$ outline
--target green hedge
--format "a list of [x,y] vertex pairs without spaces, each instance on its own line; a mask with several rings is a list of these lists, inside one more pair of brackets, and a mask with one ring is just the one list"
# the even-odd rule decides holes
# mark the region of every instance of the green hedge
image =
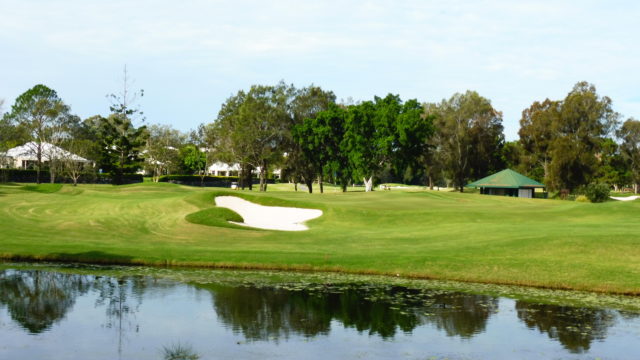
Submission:
[[[37,179],[37,170],[7,169],[0,169],[0,183],[5,182],[30,183],[36,183]],[[85,174],[87,175],[82,175],[78,181],[80,183],[112,184],[112,175],[108,174]],[[123,177],[123,184],[129,184],[143,182],[143,176],[139,174],[125,174]],[[47,184],[50,180],[50,174],[48,170],[40,170],[40,181]],[[68,177],[61,175],[57,175],[55,182],[58,183],[71,183],[72,181]]]
[[[159,178],[159,182],[196,182],[200,183],[202,179],[197,175],[164,175]],[[230,177],[222,176],[204,176],[204,182],[221,181],[229,181],[231,182],[240,180],[237,176],[228,176]]]
[[[219,187],[230,187],[232,182],[240,182],[239,178],[236,176],[205,176],[203,180],[199,175],[167,175],[159,177],[159,182],[166,182],[183,185],[194,186]],[[260,179],[253,178],[252,180],[253,184],[258,184]],[[267,183],[272,184],[274,183],[274,179],[267,179]]]

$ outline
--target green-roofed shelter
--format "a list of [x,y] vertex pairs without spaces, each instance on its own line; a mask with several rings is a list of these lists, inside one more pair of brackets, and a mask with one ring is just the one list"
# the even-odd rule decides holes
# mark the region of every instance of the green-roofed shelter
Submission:
[[545,185],[538,182],[510,169],[506,169],[466,185],[466,187],[471,187],[480,188],[481,194],[519,197],[528,198],[534,198],[535,188],[540,188],[544,189]]

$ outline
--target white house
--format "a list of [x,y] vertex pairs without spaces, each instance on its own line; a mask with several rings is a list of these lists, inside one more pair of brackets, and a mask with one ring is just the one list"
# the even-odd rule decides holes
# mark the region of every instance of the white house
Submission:
[[[28,169],[34,167],[37,163],[37,158],[38,144],[34,142],[30,142],[23,145],[8,150],[4,155],[4,166],[21,169]],[[91,161],[77,155],[71,153],[61,148],[49,143],[41,143],[41,154],[42,162],[45,163],[51,161],[51,159],[68,159],[79,162],[91,163]]]
[[216,176],[237,176],[241,169],[239,164],[234,164],[230,165],[225,163],[220,162],[216,162],[207,169],[207,173]]

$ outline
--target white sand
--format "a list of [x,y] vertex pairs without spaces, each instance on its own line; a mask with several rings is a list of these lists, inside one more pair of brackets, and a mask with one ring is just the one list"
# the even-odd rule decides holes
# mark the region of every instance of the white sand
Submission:
[[324,213],[320,210],[285,207],[267,206],[259,205],[234,196],[219,196],[215,198],[216,206],[227,208],[239,214],[244,219],[244,223],[230,222],[240,225],[272,230],[297,231],[308,230],[307,226],[302,223],[318,217]]
[[612,199],[622,201],[630,201],[635,200],[639,198],[640,198],[640,196],[630,196],[628,197],[609,197]]

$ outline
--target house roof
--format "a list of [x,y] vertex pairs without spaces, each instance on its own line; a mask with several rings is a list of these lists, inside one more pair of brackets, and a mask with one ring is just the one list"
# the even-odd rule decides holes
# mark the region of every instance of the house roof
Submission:
[[506,169],[466,185],[466,187],[502,188],[543,188],[546,186],[517,172],[510,169]]
[[[42,156],[42,160],[49,161],[50,159],[69,158],[75,161],[88,162],[90,161],[77,155],[71,153],[61,148],[49,143],[42,143],[41,146]],[[33,142],[29,142],[25,144],[11,149],[6,152],[6,156],[9,157],[21,160],[26,160],[37,161],[37,143]]]
[[238,164],[232,164],[230,165],[225,163],[219,162],[217,162],[213,164],[207,170],[211,172],[216,171],[240,171],[240,165]]

